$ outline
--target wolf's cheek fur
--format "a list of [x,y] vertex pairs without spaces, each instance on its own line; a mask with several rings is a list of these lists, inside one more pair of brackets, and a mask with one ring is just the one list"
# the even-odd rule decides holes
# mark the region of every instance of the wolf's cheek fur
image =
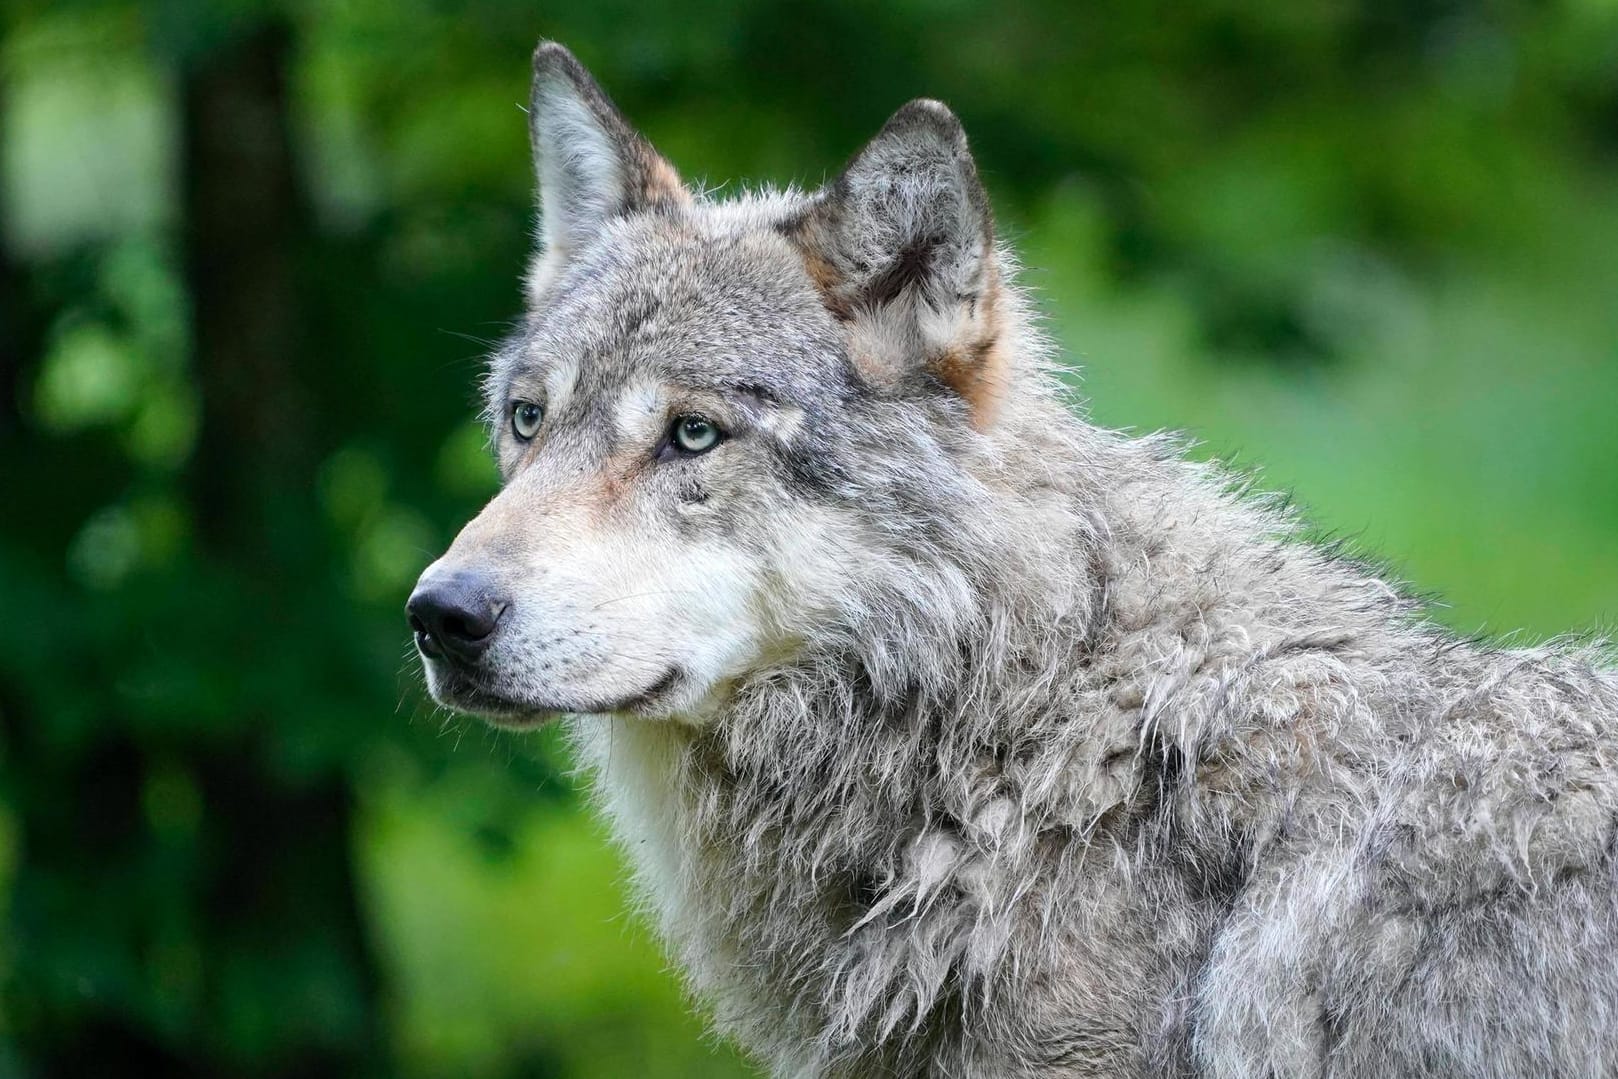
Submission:
[[583,712],[616,711],[615,703],[635,701],[632,711],[651,716],[695,716],[727,679],[741,675],[761,647],[755,596],[759,585],[748,562],[721,544],[683,544],[673,548],[645,535],[600,533],[582,538],[566,558],[547,572],[526,574],[515,595],[519,616],[490,662],[499,688],[514,698],[535,702],[550,710]]

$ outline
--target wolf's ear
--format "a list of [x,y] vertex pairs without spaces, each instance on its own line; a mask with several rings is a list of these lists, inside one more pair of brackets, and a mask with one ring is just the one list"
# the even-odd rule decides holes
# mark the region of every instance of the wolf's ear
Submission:
[[665,205],[680,205],[691,201],[674,168],[629,124],[581,63],[562,44],[541,42],[534,52],[529,126],[537,176],[543,246],[529,274],[529,294],[537,298],[557,269],[578,253],[611,217]]
[[983,430],[992,423],[1005,383],[998,317],[1001,285],[990,208],[958,118],[941,102],[922,99],[903,106],[833,181],[819,192],[808,210],[783,228],[799,247],[828,308],[848,325],[854,361],[864,377],[879,387],[894,388],[923,372],[959,395],[969,406],[974,425]]

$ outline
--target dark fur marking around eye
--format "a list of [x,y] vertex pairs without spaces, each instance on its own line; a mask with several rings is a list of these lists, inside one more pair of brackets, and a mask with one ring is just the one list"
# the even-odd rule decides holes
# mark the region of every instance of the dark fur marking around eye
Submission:
[[751,399],[753,403],[763,406],[775,406],[779,404],[779,399],[775,392],[763,385],[755,383],[744,383],[730,387],[732,392],[745,398]]

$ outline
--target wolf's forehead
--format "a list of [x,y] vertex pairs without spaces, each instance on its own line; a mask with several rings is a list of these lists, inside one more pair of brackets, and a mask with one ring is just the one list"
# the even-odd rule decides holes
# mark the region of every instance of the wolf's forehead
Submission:
[[841,354],[840,330],[821,302],[795,250],[775,233],[710,234],[665,228],[660,231],[625,229],[582,258],[556,281],[518,337],[496,360],[495,381],[507,385],[518,380],[539,382],[554,394],[565,382],[570,392],[590,395],[650,379],[702,386],[760,385],[782,396],[796,397]]

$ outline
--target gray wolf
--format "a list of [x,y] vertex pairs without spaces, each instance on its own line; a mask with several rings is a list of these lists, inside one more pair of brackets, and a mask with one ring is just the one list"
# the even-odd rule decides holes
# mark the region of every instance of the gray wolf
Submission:
[[1589,646],[1508,650],[1448,636],[1379,572],[1302,539],[1294,515],[1160,437],[1132,438],[1088,424],[1071,407],[994,223],[960,124],[938,101],[906,104],[820,191],[761,191],[719,200],[691,192],[563,47],[537,49],[531,122],[543,227],[521,327],[493,357],[484,389],[503,489],[424,574],[408,606],[432,692],[440,703],[521,729],[564,714],[599,801],[631,860],[644,904],[714,1022],[779,1076],[1592,1077],[1618,1075],[1618,679]]

